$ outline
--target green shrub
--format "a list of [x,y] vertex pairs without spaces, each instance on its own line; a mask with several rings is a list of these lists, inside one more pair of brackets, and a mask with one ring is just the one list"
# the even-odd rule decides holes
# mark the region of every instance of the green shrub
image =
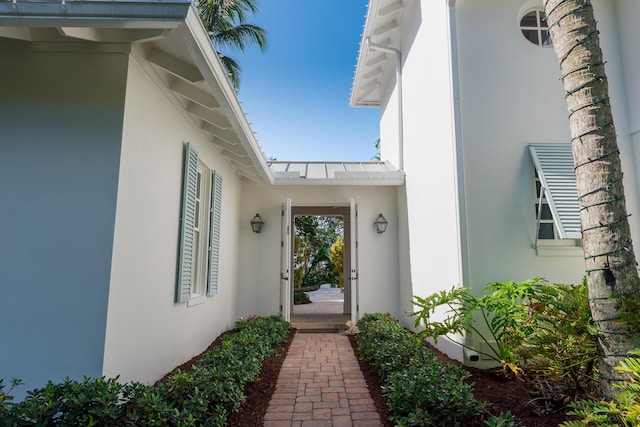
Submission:
[[507,413],[502,413],[498,416],[494,416],[484,422],[490,427],[525,427],[516,421],[513,415],[510,411],[505,412]]
[[389,320],[397,321],[388,313],[365,313],[357,322],[358,326],[366,329],[370,323],[378,321]]
[[308,293],[304,291],[295,291],[294,294],[294,304],[296,305],[303,304],[307,304],[311,302]]
[[238,409],[244,400],[243,389],[236,381],[220,381],[210,370],[194,365],[192,370],[188,371],[178,370],[156,386],[162,391],[164,399],[171,407],[187,412],[192,415],[197,424],[205,423],[213,425],[225,425],[229,411]]
[[23,382],[17,378],[13,378],[9,390],[5,390],[4,380],[0,377],[0,427],[6,427],[13,426],[17,423],[12,414],[12,405],[13,397],[11,394],[15,388],[23,384]]
[[405,368],[390,373],[383,388],[388,398],[388,404],[391,415],[389,419],[399,426],[453,426],[460,425],[478,415],[483,405],[474,398],[472,392],[472,387],[463,381],[470,374],[461,367],[446,363],[439,363],[435,358],[432,351],[426,346],[419,347]]
[[121,397],[125,387],[118,382],[116,378],[103,378],[92,379],[85,377],[81,383],[67,378],[61,383],[48,382],[44,387],[28,391],[25,399],[11,407],[12,416],[20,425],[67,426],[82,426],[111,425],[122,418],[123,409]]
[[124,409],[125,413],[125,417],[121,425],[128,427],[136,427],[140,426],[151,427],[177,426],[184,427],[196,426],[196,421],[192,414],[185,410],[180,411],[176,408],[169,404],[160,388],[146,385],[139,383],[132,383],[125,386],[127,396],[128,400]]
[[11,388],[5,394],[3,382],[0,378],[0,427],[31,426],[131,426],[163,426],[188,427],[197,425],[224,426],[229,413],[238,409],[245,399],[244,390],[246,385],[257,378],[264,358],[274,353],[274,347],[286,341],[290,325],[279,316],[264,317],[252,317],[236,324],[237,333],[225,336],[220,345],[205,353],[201,359],[195,363],[190,371],[176,370],[153,387],[138,383],[120,384],[116,378],[85,379],[81,382],[66,379],[60,383],[49,382],[45,387],[29,391],[23,402],[13,403],[10,393],[21,381],[13,379]]
[[545,377],[564,382],[565,394],[587,393],[595,390],[597,383],[597,345],[596,341],[597,331],[592,320],[586,281],[578,285],[552,284],[538,281],[524,303],[529,315],[524,321],[521,328],[527,332],[520,345],[514,352],[518,364],[529,374],[540,377]]
[[289,323],[283,320],[282,316],[278,314],[273,316],[261,317],[253,316],[247,319],[243,319],[235,323],[235,327],[238,332],[249,331],[253,331],[264,339],[267,339],[269,344],[273,347],[283,343],[287,340],[288,332],[290,327]]
[[399,426],[453,426],[477,415],[482,406],[472,395],[472,387],[463,381],[469,374],[461,368],[450,364],[442,364],[437,361],[435,354],[422,340],[414,335],[395,319],[388,314],[374,313],[364,315],[357,325],[360,330],[356,340],[360,357],[373,365],[384,380],[383,388],[387,396],[391,420]]
[[358,321],[357,325],[361,332],[355,336],[361,358],[371,363],[379,374],[384,378],[390,373],[406,365],[410,359],[417,342],[409,331],[400,323],[395,319],[387,315],[376,318],[372,316],[368,317],[365,315],[362,320]]

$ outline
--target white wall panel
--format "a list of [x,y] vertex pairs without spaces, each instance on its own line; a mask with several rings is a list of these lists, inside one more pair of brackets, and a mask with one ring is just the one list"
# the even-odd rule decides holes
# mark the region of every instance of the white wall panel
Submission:
[[[158,87],[145,71],[145,61],[131,58],[129,69],[115,237],[104,368],[105,375],[120,375],[122,380],[154,381],[178,365],[204,350],[219,333],[232,327],[236,317],[235,311],[238,256],[237,235],[240,181],[215,149]],[[220,259],[218,293],[201,305],[174,304],[176,277],[183,155],[185,142],[193,144],[199,152],[199,158],[209,169],[218,171],[223,177]]]

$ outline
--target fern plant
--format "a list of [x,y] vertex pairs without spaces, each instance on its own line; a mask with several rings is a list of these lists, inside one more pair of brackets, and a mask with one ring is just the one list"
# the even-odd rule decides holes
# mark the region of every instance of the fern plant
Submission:
[[575,402],[569,405],[574,409],[567,414],[577,416],[580,420],[565,421],[560,427],[583,427],[587,426],[604,427],[611,427],[616,426],[631,427],[640,426],[640,349],[635,349],[628,353],[629,357],[622,360],[616,369],[628,375],[627,380],[614,385],[621,390],[617,397],[617,401],[601,401],[585,400]]

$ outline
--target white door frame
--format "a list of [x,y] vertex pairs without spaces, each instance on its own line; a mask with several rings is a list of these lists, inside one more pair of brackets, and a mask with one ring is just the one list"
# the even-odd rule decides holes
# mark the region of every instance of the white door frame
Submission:
[[357,222],[357,206],[353,198],[350,201],[350,248],[351,246],[350,257],[351,260],[350,265],[351,307],[351,320],[355,323],[359,318],[359,291],[358,268],[358,259]]
[[[356,322],[359,317],[359,287],[357,262],[358,258],[357,253],[358,246],[357,241],[357,206],[353,198],[348,205],[342,204],[320,205],[304,205],[295,207],[296,215],[341,215],[345,217],[345,240],[349,240],[349,246],[345,248],[345,287],[350,291],[345,294],[345,313],[349,309],[352,321]],[[292,253],[293,249],[293,224],[291,199],[287,198],[286,203],[282,205],[282,239],[281,294],[281,312],[286,321],[290,321],[290,317],[293,310],[293,279]],[[339,208],[343,213],[331,212],[335,208]],[[348,235],[346,235],[348,226]]]
[[287,198],[285,203],[282,206],[282,220],[281,243],[281,272],[280,276],[281,286],[281,292],[280,311],[285,321],[290,322],[291,318],[291,307],[292,303],[291,296],[291,279],[292,275],[290,270],[291,266],[291,233],[292,229],[291,225],[291,198]]

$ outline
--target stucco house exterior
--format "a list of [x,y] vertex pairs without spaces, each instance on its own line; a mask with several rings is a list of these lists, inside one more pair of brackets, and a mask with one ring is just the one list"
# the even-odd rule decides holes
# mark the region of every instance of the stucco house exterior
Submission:
[[[373,232],[373,221],[380,212],[396,223],[396,188],[404,183],[404,174],[385,162],[305,164],[305,179],[292,170],[271,172],[193,4],[188,1],[41,1],[0,2],[0,57],[4,66],[0,72],[0,200],[0,282],[4,293],[0,301],[0,379],[21,378],[26,385],[15,391],[18,397],[49,380],[119,375],[121,380],[152,382],[201,351],[241,316],[282,313],[288,318],[293,304],[282,251],[284,241],[291,242],[291,224],[281,233],[282,204],[292,199],[293,215],[306,203],[314,209],[335,211],[347,218],[350,245],[356,247],[356,215],[367,216],[367,234],[361,229],[363,249],[359,252],[365,266],[376,265],[362,277],[371,289],[359,302],[355,293],[357,250],[349,257],[349,286],[344,311],[356,319],[358,309],[368,311],[391,310],[397,306],[398,243],[392,232],[380,236]],[[253,233],[248,223],[257,211],[266,222],[261,234]],[[325,173],[316,179],[318,165]]]
[[[380,107],[381,155],[406,173],[406,183],[398,192],[400,267],[400,316],[411,309],[411,294],[425,296],[456,285],[467,285],[479,291],[489,282],[543,277],[558,283],[578,283],[584,274],[575,190],[567,197],[567,181],[575,180],[569,146],[570,133],[558,63],[548,38],[541,0],[445,0],[423,1],[372,0],[369,4],[350,102],[353,107]],[[634,23],[640,16],[640,2],[629,0],[592,0],[607,68],[612,106],[625,177],[624,183],[634,242],[640,240],[639,203],[640,81],[638,77],[640,28]],[[450,355],[462,360],[462,350],[442,344]],[[546,186],[538,219],[541,186]]]
[[[544,27],[526,27],[530,41],[519,28],[524,15],[539,20],[540,0],[370,0],[351,96],[352,107],[380,107],[381,162],[266,162],[191,1],[21,1],[0,2],[0,57],[4,66],[0,71],[0,299],[0,378],[22,377],[28,389],[67,377],[118,375],[124,381],[152,382],[201,351],[241,316],[281,313],[288,320],[293,310],[290,274],[293,216],[306,214],[337,215],[345,217],[345,311],[355,320],[367,312],[388,312],[410,325],[411,298],[462,284],[480,289],[489,281],[546,277],[552,281],[577,282],[582,277],[583,263],[570,200],[567,209],[548,166],[549,153],[566,170],[567,119],[553,50],[530,42],[544,33]],[[634,0],[594,0],[603,42],[624,165],[629,210],[634,214],[639,205],[636,151],[640,121],[640,87],[633,71],[640,63],[634,44],[640,37],[634,18],[640,17],[640,6]],[[248,223],[258,211],[265,223],[261,233],[254,233]],[[388,221],[387,231],[378,234],[372,225],[381,212]],[[536,182],[546,188],[538,221]],[[443,342],[443,348],[452,356],[463,360],[461,349]],[[640,230],[637,216],[632,216],[632,230]]]

